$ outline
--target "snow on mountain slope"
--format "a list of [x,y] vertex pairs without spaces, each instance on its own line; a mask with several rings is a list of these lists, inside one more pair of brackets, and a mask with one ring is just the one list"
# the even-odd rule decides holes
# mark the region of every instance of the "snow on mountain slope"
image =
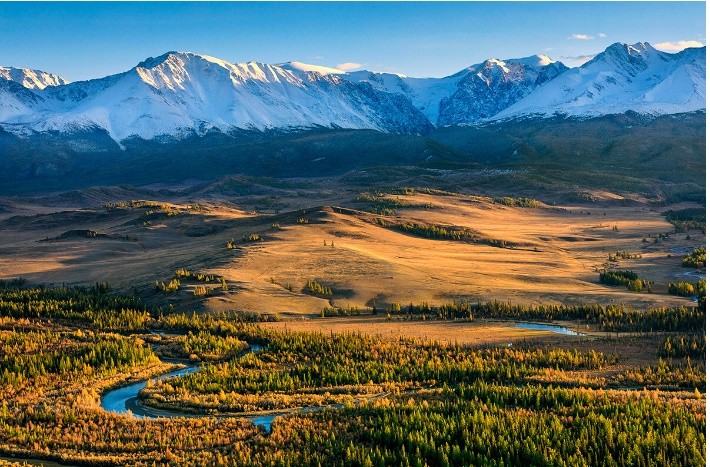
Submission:
[[561,113],[572,116],[597,116],[634,110],[640,113],[659,114],[680,113],[705,109],[705,48],[687,49],[674,55],[655,50],[648,42],[629,45],[616,43],[580,68],[569,69],[563,64],[543,55],[508,60],[490,59],[444,78],[435,79],[410,78],[392,74],[363,71],[349,73],[343,77],[353,81],[364,81],[383,91],[405,95],[436,126],[464,125],[489,120],[529,115],[549,116]]
[[335,68],[328,67],[308,64],[296,61],[292,61],[281,64],[275,65],[283,69],[290,70],[295,72],[312,73],[316,73],[320,75],[325,75],[334,74],[339,75],[346,74],[346,72],[342,70]]
[[366,71],[345,72],[337,69],[295,62],[273,65],[254,62],[233,64],[217,58],[186,52],[169,52],[159,57],[146,59],[129,71],[99,79],[69,83],[56,75],[28,69],[0,68],[0,127],[20,135],[51,131],[67,133],[88,130],[105,130],[117,143],[133,137],[148,139],[165,136],[180,137],[217,131],[229,133],[235,130],[293,130],[319,127],[365,129],[397,133],[425,133],[437,126],[466,125],[513,117],[565,115],[574,116],[595,116],[633,111],[651,114],[679,113],[705,109],[705,48],[685,50],[676,54],[663,53],[644,43],[629,45],[616,43],[579,68],[572,69],[543,55],[508,60],[490,59],[443,78],[412,78],[397,74]]
[[543,83],[554,78],[567,69],[565,65],[542,55],[508,60],[490,59],[467,68],[453,75],[442,78],[411,78],[393,74],[362,71],[348,73],[344,78],[353,81],[365,81],[371,83],[376,88],[387,92],[400,93],[411,99],[415,107],[422,111],[431,122],[441,126],[464,124],[469,124],[494,115],[528,94]]
[[[677,59],[683,64],[677,68],[658,84],[644,94],[642,99],[648,106],[649,111],[671,113],[686,112],[690,110],[697,110],[704,109],[706,105],[706,70],[705,47],[694,49],[688,49],[678,54]],[[663,110],[656,109],[658,104],[662,104]]]
[[355,82],[368,82],[375,88],[384,92],[400,94],[410,99],[414,106],[424,114],[430,122],[435,124],[438,120],[440,104],[443,99],[451,95],[456,91],[457,79],[452,77],[438,78],[414,78],[392,73],[373,72],[366,70],[362,71],[350,72],[342,78]]
[[6,121],[18,116],[33,112],[42,99],[32,91],[36,90],[42,90],[48,87],[65,85],[69,82],[57,75],[37,70],[0,66],[0,122]]
[[68,81],[57,75],[38,70],[27,69],[23,68],[5,67],[0,66],[0,80],[6,80],[15,82],[20,84],[24,87],[30,89],[43,89],[49,86],[56,86],[68,84]]
[[160,57],[148,59],[129,71],[118,75],[46,89],[40,95],[43,100],[27,112],[3,120],[13,128],[27,126],[36,131],[53,130],[67,132],[95,127],[104,128],[117,142],[135,136],[147,139],[165,135],[180,136],[193,133],[202,134],[212,129],[227,131],[239,128],[254,130],[335,127],[418,133],[428,130],[432,125],[406,100],[400,96],[378,93],[370,86],[342,80],[336,76],[313,73],[302,74],[276,66],[253,62],[234,64],[212,57],[190,53],[170,52]]
[[32,112],[32,108],[29,104],[34,103],[37,99],[25,88],[13,81],[6,81],[0,80],[0,122],[4,122],[20,115],[25,115]]
[[541,85],[552,80],[568,69],[564,64],[555,61],[543,55],[507,60],[490,59],[461,71],[455,75],[459,79],[456,92],[441,101],[440,112],[437,122],[440,126],[463,124],[470,124],[495,115],[531,93]]
[[496,115],[495,119],[532,115],[547,116],[558,114],[573,116],[593,116],[620,113],[631,110],[641,113],[656,114],[666,114],[695,111],[705,108],[705,48],[687,49],[676,54],[671,54],[659,51],[646,42],[632,45],[616,43],[580,67],[569,70]]

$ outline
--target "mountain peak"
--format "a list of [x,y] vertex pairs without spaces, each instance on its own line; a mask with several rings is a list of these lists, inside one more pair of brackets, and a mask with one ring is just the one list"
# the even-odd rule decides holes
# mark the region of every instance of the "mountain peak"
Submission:
[[4,67],[0,67],[0,79],[16,82],[17,83],[28,89],[36,89],[41,90],[51,86],[58,86],[68,84],[69,81],[57,75],[43,71],[24,68]]
[[[138,64],[135,68],[142,68],[149,69],[157,67],[167,62],[174,61],[186,62],[193,60],[209,62],[227,68],[231,66],[232,64],[224,60],[204,54],[200,54],[192,52],[180,51],[169,51],[157,57],[149,57]],[[256,62],[249,62],[250,65]]]
[[136,68],[144,68],[149,69],[158,66],[163,63],[173,55],[179,54],[177,51],[169,51],[157,57],[149,57],[137,64]]
[[562,65],[562,64],[543,54],[539,54],[520,58],[506,59],[490,58],[478,65],[474,65],[458,73],[458,74],[477,69],[481,66],[489,69],[492,68],[497,67],[501,69],[506,73],[510,72],[509,66],[514,64],[536,68],[540,68],[555,64]]
[[607,47],[599,56],[602,56],[607,53],[617,55],[640,56],[645,56],[653,52],[659,52],[649,42],[638,42],[634,44],[629,44],[618,42],[616,42]]
[[646,57],[650,56],[651,54],[655,54],[662,53],[653,47],[650,43],[646,42],[638,42],[632,45],[628,46],[627,47],[629,55],[634,55]]
[[[622,113],[630,110],[641,113],[658,115],[688,112],[705,109],[705,78],[704,53],[674,56],[656,49],[647,42],[628,44],[616,42],[581,67],[570,69],[503,111],[495,118],[507,118],[511,116],[536,115],[550,116],[559,114],[584,117]],[[702,60],[702,66],[696,66],[698,60]]]
[[602,52],[581,66],[582,69],[589,69],[597,66],[602,63],[607,63],[601,67],[607,66],[620,67],[625,69],[630,73],[634,75],[651,65],[651,63],[658,61],[667,61],[667,53],[659,51],[647,42],[640,42],[633,44],[629,44],[618,42],[609,46]]
[[524,64],[524,65],[541,67],[556,63],[558,62],[548,56],[543,54],[540,54],[532,56],[514,59],[507,60],[508,62],[512,62]]
[[486,60],[483,64],[485,68],[492,68],[497,67],[501,69],[506,73],[510,72],[509,71],[506,61],[501,60],[496,58],[490,58]]

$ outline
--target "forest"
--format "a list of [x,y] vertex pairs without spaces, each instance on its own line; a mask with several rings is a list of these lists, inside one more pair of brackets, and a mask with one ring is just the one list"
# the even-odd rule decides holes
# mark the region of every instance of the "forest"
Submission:
[[[178,313],[143,304],[138,298],[114,294],[105,283],[90,288],[29,286],[21,283],[1,283],[0,298],[0,456],[50,460],[77,465],[336,465],[348,466],[651,465],[705,465],[705,307],[635,310],[620,306],[520,306],[504,303],[421,305],[399,306],[400,315],[427,313],[443,319],[522,319],[543,321],[578,318],[599,331],[616,330],[621,341],[636,335],[657,343],[654,364],[637,366],[624,363],[624,355],[588,348],[541,346],[523,340],[504,346],[475,346],[403,337],[391,338],[355,333],[296,332],[261,326],[261,317],[239,313]],[[106,390],[144,379],[150,380],[139,396],[139,404],[198,417],[143,419],[105,411],[98,403]],[[195,361],[200,370],[186,376],[157,381],[154,376]],[[280,414],[267,432],[241,416],[276,412]],[[600,335],[595,342],[616,342],[614,335]],[[322,407],[313,412],[301,412],[300,407]]]

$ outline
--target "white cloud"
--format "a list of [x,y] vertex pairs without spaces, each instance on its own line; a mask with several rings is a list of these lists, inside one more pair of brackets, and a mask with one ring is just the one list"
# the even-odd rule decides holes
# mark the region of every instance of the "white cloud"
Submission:
[[569,39],[576,40],[592,40],[596,37],[585,34],[574,34],[570,36]]
[[335,69],[336,68],[343,71],[349,71],[357,69],[362,67],[363,65],[359,63],[349,62],[345,62],[347,63],[343,63],[336,65]]
[[702,47],[705,45],[703,43],[695,40],[689,40],[687,41],[668,42],[664,42],[658,43],[653,45],[654,48],[664,51],[669,52],[678,52],[684,49],[694,47]]
[[598,37],[602,38],[606,38],[608,36],[605,33],[601,32],[599,34],[598,32]]

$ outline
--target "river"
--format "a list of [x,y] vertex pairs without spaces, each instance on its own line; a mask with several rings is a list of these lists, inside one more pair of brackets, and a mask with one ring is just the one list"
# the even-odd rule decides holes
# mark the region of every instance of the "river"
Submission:
[[[189,363],[183,368],[165,373],[161,375],[113,389],[101,396],[101,407],[107,411],[123,414],[129,414],[137,418],[186,417],[190,418],[205,417],[210,417],[214,415],[195,414],[188,412],[161,410],[143,406],[138,403],[138,393],[146,386],[149,379],[156,380],[163,380],[175,377],[180,377],[199,371],[199,365]],[[293,412],[293,409],[284,411],[242,416],[225,414],[220,416],[230,416],[249,419],[254,425],[263,427],[268,434],[271,430],[271,424],[275,418]],[[318,406],[298,409],[297,411],[304,413],[337,406]],[[243,355],[260,350],[263,346],[250,344],[249,349],[242,354]]]
[[559,334],[568,335],[575,335],[584,336],[585,334],[574,331],[562,326],[554,325],[543,324],[533,323],[518,323],[513,327],[535,330],[544,331],[548,331]]

